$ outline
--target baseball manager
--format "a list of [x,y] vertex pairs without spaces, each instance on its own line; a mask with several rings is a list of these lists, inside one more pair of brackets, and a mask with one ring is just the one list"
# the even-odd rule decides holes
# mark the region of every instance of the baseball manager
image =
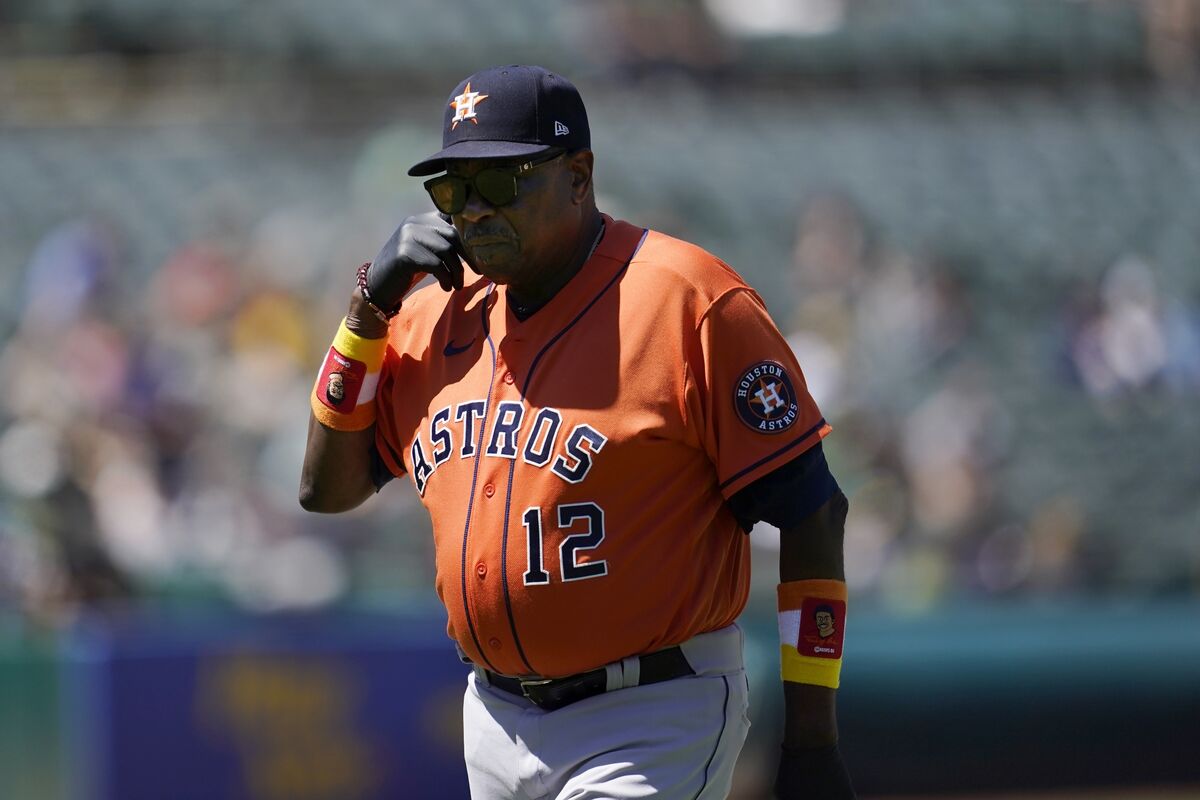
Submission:
[[[603,214],[595,205],[588,119],[580,94],[569,81],[537,66],[484,69],[458,84],[443,110],[443,148],[414,166],[437,210],[408,218],[347,288],[351,301],[314,386],[299,502],[310,511],[339,512],[356,507],[394,478],[409,479],[433,520],[437,591],[448,612],[448,633],[469,669],[464,700],[465,760],[473,798],[721,798],[729,793],[734,765],[747,733],[748,690],[737,618],[746,603],[750,579],[748,530],[760,519],[780,528],[779,631],[786,722],[775,792],[787,798],[853,798],[837,745],[835,703],[847,620],[841,537],[848,504],[827,466],[820,442],[831,430],[808,393],[800,367],[757,295],[730,266],[693,245]],[[410,291],[427,274],[439,284]]]

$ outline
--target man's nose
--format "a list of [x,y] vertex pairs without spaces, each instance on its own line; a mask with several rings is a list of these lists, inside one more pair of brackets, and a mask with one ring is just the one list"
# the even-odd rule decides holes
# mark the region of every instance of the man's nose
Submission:
[[466,221],[474,223],[494,214],[494,207],[484,199],[474,186],[468,185],[467,190],[467,195],[464,206],[460,214]]

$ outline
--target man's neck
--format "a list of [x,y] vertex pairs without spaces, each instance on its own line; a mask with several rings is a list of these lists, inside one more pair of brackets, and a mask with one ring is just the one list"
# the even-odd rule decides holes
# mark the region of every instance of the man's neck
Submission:
[[510,285],[508,292],[509,303],[519,318],[523,319],[527,318],[547,303],[579,272],[590,257],[599,241],[604,227],[603,217],[598,211],[594,211],[583,225],[569,260],[563,268],[555,272],[553,280],[531,291],[524,290]]

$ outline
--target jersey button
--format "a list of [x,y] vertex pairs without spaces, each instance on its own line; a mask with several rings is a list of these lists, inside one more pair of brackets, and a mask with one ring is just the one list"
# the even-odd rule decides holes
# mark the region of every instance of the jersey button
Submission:
[[486,563],[481,562],[476,565],[476,571],[479,578],[482,579],[486,577],[488,569]]
[[497,638],[493,637],[488,642],[489,646],[496,650],[501,649],[501,641]]
[[489,483],[485,485],[484,490],[483,490],[486,497],[490,498],[494,495],[495,491],[494,484]]
[[514,383],[514,375],[510,372],[505,372],[503,376],[503,380],[506,384],[510,384],[510,385]]

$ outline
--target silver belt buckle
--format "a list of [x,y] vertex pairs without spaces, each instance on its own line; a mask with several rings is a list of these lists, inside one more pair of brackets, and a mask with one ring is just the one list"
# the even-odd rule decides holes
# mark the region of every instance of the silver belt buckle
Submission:
[[546,685],[552,682],[554,679],[547,679],[525,680],[523,679],[519,681],[523,696],[530,698],[529,687],[533,686],[537,687]]

